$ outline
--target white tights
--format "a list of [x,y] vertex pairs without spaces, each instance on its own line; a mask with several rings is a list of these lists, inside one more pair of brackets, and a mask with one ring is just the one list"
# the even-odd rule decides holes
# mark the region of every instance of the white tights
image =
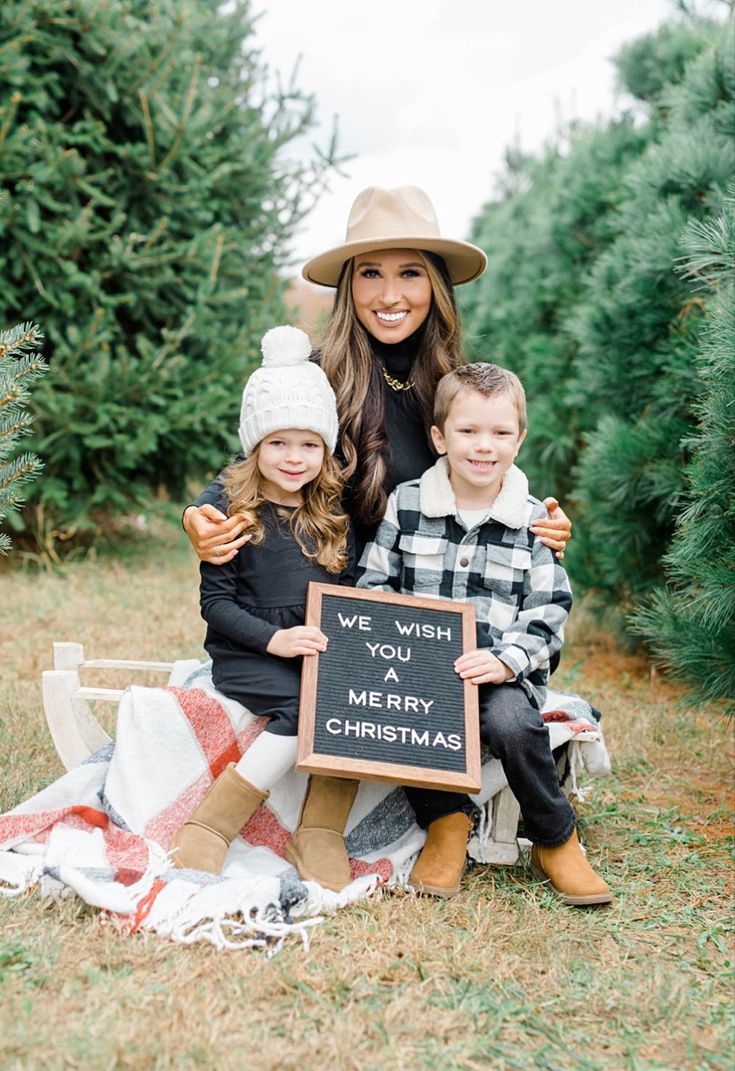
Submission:
[[237,772],[253,785],[262,791],[268,791],[295,765],[298,741],[296,736],[283,736],[264,730],[236,765]]

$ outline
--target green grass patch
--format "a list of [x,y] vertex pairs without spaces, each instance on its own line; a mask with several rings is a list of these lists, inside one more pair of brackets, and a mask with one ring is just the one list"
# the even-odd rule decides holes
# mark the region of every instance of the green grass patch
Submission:
[[[578,808],[580,829],[593,863],[609,879],[617,898],[609,910],[568,909],[535,880],[527,867],[470,867],[457,899],[436,902],[401,893],[385,894],[342,911],[314,931],[309,954],[294,942],[271,961],[254,952],[221,953],[207,946],[180,947],[148,933],[125,938],[75,897],[46,901],[34,893],[0,901],[0,1067],[28,1071],[199,1068],[295,1071],[325,1067],[361,1071],[730,1071],[733,1063],[733,823],[731,735],[717,708],[684,711],[679,690],[650,675],[646,663],[586,638],[567,647],[557,685],[580,692],[600,709],[615,769]],[[196,566],[175,519],[126,540],[119,555],[106,551],[65,563],[54,572],[6,564],[0,576],[0,801],[6,810],[62,773],[41,712],[40,673],[50,666],[53,640],[82,641],[88,657],[171,659],[202,656]]]

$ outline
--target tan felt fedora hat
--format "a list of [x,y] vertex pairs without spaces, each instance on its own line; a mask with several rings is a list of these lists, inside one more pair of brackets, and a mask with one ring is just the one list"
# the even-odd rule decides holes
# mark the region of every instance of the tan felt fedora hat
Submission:
[[350,211],[344,243],[311,259],[305,264],[302,274],[309,281],[325,286],[336,287],[345,261],[361,253],[386,249],[420,249],[438,254],[445,260],[452,283],[456,285],[468,282],[481,275],[487,265],[487,257],[481,249],[469,243],[442,238],[433,205],[424,191],[415,186],[403,186],[392,189],[374,186],[363,190],[357,197]]

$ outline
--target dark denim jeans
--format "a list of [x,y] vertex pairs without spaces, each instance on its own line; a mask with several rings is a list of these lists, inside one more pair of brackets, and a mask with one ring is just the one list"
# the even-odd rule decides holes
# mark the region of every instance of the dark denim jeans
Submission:
[[[570,837],[575,826],[574,811],[560,787],[555,761],[550,749],[548,731],[540,715],[518,685],[479,685],[480,739],[501,762],[509,784],[520,805],[526,834],[532,842],[549,847],[564,843]],[[420,824],[424,829],[437,818],[459,811],[470,814],[476,809],[468,796],[456,793],[408,788],[406,794]]]

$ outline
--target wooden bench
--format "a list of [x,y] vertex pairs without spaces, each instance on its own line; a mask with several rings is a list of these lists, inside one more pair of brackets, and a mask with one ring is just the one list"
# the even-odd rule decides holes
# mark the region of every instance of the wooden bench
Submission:
[[[90,706],[91,702],[118,703],[125,690],[82,685],[80,671],[92,669],[110,669],[125,672],[125,685],[132,683],[134,674],[155,672],[167,675],[162,684],[172,683],[171,676],[175,664],[168,662],[99,659],[85,660],[83,644],[70,642],[54,642],[53,647],[53,668],[42,673],[42,690],[44,713],[56,751],[67,770],[74,768],[100,749],[112,742],[112,737],[99,723]],[[517,835],[520,812],[519,806],[511,790],[507,786],[495,794],[492,800],[490,837],[484,839],[481,862],[512,865],[519,859]]]

